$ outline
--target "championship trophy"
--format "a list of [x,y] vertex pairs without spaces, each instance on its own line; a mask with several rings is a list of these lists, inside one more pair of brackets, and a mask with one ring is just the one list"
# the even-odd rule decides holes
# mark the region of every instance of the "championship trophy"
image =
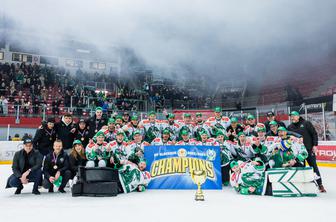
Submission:
[[198,188],[195,195],[195,200],[198,201],[204,201],[204,195],[202,189],[201,191],[201,186],[206,180],[206,175],[207,177],[205,170],[195,170],[191,172],[191,177],[193,181],[198,187]]

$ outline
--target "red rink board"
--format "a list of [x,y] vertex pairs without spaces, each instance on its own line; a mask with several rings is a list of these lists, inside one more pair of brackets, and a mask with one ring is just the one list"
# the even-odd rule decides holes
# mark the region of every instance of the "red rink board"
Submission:
[[336,141],[319,141],[318,151],[317,153],[317,157],[316,157],[319,162],[326,162],[336,164]]

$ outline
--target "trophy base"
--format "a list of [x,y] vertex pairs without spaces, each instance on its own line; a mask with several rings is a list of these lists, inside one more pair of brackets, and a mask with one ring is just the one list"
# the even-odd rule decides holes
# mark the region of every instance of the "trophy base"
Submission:
[[204,201],[204,195],[196,195],[195,198],[196,201]]

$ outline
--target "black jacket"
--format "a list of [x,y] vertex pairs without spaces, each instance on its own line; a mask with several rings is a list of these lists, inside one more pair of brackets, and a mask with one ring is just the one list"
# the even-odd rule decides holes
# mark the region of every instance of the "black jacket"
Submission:
[[89,131],[87,129],[81,130],[78,128],[77,127],[75,134],[75,138],[73,139],[78,140],[80,140],[81,141],[84,148],[86,147],[89,142]]
[[[13,173],[16,177],[20,178],[24,172],[23,171],[23,170],[25,166],[25,158],[24,154],[25,150],[23,148],[15,153],[13,160],[12,169]],[[29,165],[32,166],[31,169],[33,171],[38,169],[41,168],[43,157],[39,152],[39,151],[33,149],[28,155],[28,157]]]
[[[227,132],[231,132],[231,133],[235,132],[236,134],[236,136],[239,132],[243,132],[244,130],[244,129],[239,123],[236,128],[237,129],[233,129],[233,127],[231,125],[227,127],[229,128],[226,129]],[[235,136],[231,134],[229,137],[229,140],[234,141],[235,137]]]
[[54,124],[56,125],[54,126],[56,133],[56,137],[62,141],[63,143],[63,149],[70,149],[72,148],[72,144],[74,140],[74,134],[70,131],[75,127],[73,123],[67,125],[62,121]]
[[77,170],[78,172],[78,167],[81,166],[85,166],[86,162],[86,159],[84,159],[80,156],[78,154],[77,159],[73,156],[71,155],[69,155],[69,164],[70,172],[71,170],[72,174],[76,174]]
[[96,121],[96,115],[95,115],[89,119],[88,120],[86,123],[89,131],[89,135],[88,133],[89,138],[93,138],[93,137],[96,133],[98,131],[103,127],[101,126],[107,125],[107,120],[105,116],[102,116],[101,119]]
[[[62,175],[66,170],[69,170],[69,158],[66,152],[65,153],[63,149],[60,154],[56,157],[56,162],[54,159],[54,154],[53,152],[48,154],[45,159],[43,168],[43,172],[46,178],[48,179],[52,176],[56,176],[54,175],[59,171],[60,171]],[[54,167],[56,164],[57,168],[55,169]]]
[[37,129],[37,130],[33,139],[34,149],[39,150],[42,155],[46,155],[52,151],[53,149],[53,142],[55,141],[56,137],[56,133],[54,129],[50,130],[44,128],[42,129]]
[[318,144],[318,136],[316,131],[314,127],[310,121],[307,121],[300,117],[299,122],[295,123],[291,123],[288,127],[288,130],[290,130],[299,134],[302,135],[303,139],[303,142],[305,146],[308,151],[311,151],[313,146],[317,146]]
[[[269,126],[270,121],[266,121],[264,124],[266,128],[266,132],[269,132],[270,130],[270,124]],[[280,126],[281,128],[281,126],[286,128],[286,125],[281,121],[275,120],[277,123],[279,128]]]

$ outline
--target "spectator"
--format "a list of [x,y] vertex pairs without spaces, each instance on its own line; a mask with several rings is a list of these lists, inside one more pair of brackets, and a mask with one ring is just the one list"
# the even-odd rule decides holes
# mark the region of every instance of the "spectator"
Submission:
[[12,166],[13,173],[8,179],[7,183],[6,188],[17,187],[15,194],[20,194],[23,188],[23,184],[27,184],[30,182],[34,182],[32,193],[38,195],[41,193],[38,190],[38,186],[40,185],[42,178],[41,163],[42,165],[42,158],[41,154],[37,151],[33,149],[33,146],[31,138],[26,138],[23,143],[24,144],[23,148],[15,153]]
[[20,141],[23,139],[21,139],[19,134],[15,134],[13,138],[12,137],[12,141]]

